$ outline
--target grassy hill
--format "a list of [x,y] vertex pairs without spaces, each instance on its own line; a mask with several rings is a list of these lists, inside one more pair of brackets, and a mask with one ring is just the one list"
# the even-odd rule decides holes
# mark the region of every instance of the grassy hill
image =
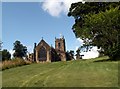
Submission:
[[118,62],[112,62],[108,61],[104,62],[95,62],[93,61],[107,59],[107,57],[103,57],[105,58],[99,58],[88,60],[80,60],[64,62],[58,62],[48,63],[40,64],[42,63],[36,64],[36,63],[19,67],[8,69],[3,71],[3,77],[2,75],[3,80],[2,83],[4,84],[1,86],[6,87],[117,87],[118,85]]

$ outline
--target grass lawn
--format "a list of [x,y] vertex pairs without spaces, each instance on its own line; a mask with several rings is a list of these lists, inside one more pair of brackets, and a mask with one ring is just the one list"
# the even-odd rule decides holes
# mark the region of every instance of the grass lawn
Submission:
[[36,63],[19,67],[8,69],[3,71],[2,74],[3,81],[2,82],[2,86],[5,87],[118,87],[118,62],[112,62],[108,61],[104,62],[92,62],[98,60],[107,59],[107,57],[101,57],[103,58],[99,58],[87,60],[80,60],[64,62],[58,62],[48,63],[40,64],[42,63],[36,64]]

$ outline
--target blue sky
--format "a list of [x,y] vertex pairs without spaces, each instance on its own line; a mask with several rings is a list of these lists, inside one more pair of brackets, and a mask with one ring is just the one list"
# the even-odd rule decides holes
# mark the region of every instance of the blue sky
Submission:
[[42,36],[46,42],[50,45],[52,44],[54,46],[55,37],[60,37],[60,34],[64,35],[64,36],[66,40],[66,45],[68,50],[73,49],[71,50],[75,49],[76,45],[77,45],[75,36],[71,29],[72,26],[74,22],[74,19],[67,16],[68,15],[62,14],[61,16],[57,17],[53,17],[46,12],[41,8],[42,4],[41,6],[42,3],[32,2],[23,3],[21,2],[17,3],[13,3],[5,2],[7,3],[2,3],[2,12],[3,18],[2,22],[3,26],[2,29],[3,29],[2,33],[3,37],[3,48],[5,48],[9,50],[13,49],[13,44],[16,40],[20,40],[24,45],[29,46],[33,46],[34,42],[38,42],[37,43],[41,40]]
[[82,41],[79,39],[77,39],[72,31],[72,26],[74,23],[74,18],[70,17],[67,16],[68,8],[70,5],[70,3],[67,3],[63,6],[62,7],[60,3],[42,2],[3,2],[2,5],[2,35],[3,49],[8,49],[11,53],[13,48],[13,43],[17,40],[21,41],[21,43],[26,46],[27,46],[29,52],[32,52],[35,41],[37,43],[39,43],[42,37],[48,44],[53,46],[54,48],[55,42],[54,44],[55,38],[55,37],[59,38],[61,33],[63,35],[64,35],[66,42],[66,49],[69,50],[74,50],[82,44]]

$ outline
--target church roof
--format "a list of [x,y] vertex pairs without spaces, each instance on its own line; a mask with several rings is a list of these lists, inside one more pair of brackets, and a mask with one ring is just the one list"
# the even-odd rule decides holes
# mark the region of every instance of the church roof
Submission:
[[52,48],[42,39],[38,44],[36,47],[36,49],[41,48],[39,47],[44,46],[48,48],[48,49]]

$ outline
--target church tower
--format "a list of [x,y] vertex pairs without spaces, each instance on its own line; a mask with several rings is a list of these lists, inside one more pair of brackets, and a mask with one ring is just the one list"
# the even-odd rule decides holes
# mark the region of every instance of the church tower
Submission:
[[58,53],[61,59],[61,61],[66,61],[66,52],[65,41],[64,37],[59,37],[61,38],[55,38],[55,49]]

